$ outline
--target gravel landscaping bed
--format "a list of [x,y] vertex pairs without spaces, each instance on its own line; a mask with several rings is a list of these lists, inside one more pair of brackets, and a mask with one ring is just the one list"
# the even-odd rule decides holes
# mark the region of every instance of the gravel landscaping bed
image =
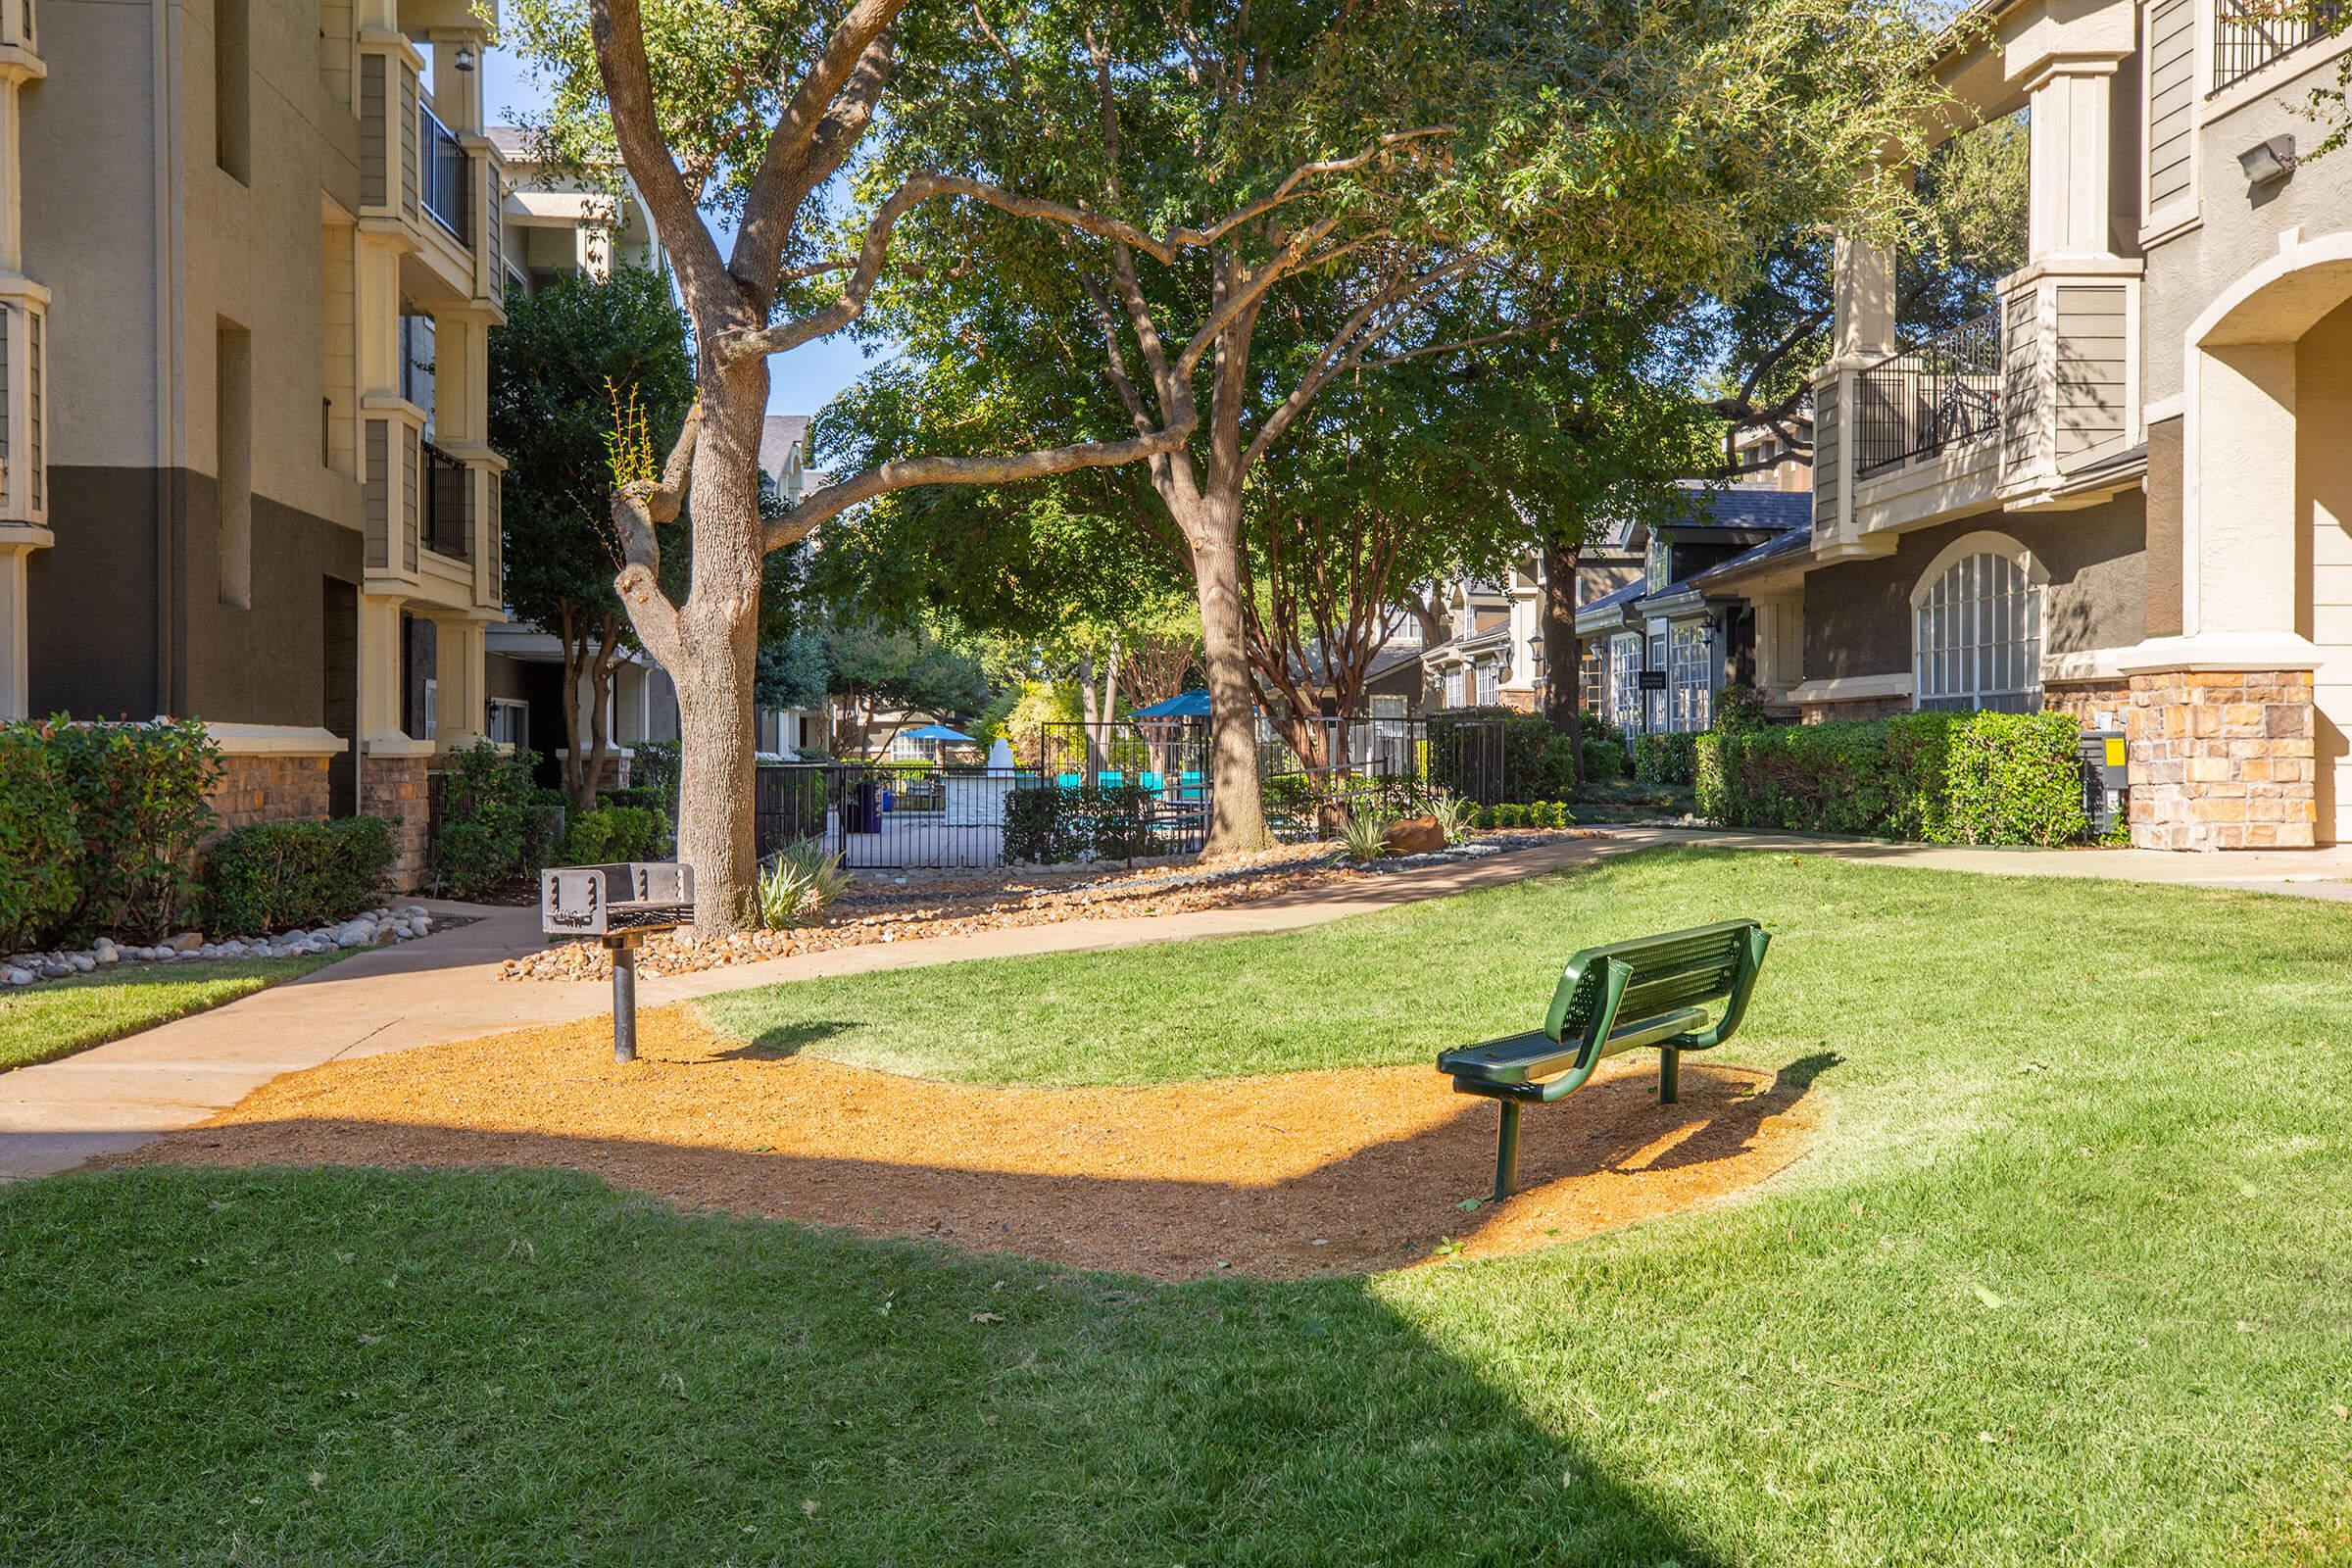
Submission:
[[[1478,859],[1584,834],[1573,829],[1494,833],[1431,854],[1384,858],[1369,865],[1348,863],[1336,842],[1284,845],[1248,858],[1207,864],[1164,863],[1130,870],[1123,867],[960,873],[866,874],[814,924],[701,942],[685,931],[649,940],[637,956],[640,975],[680,974],[847,947],[1076,920],[1192,912],[1326,889],[1396,871]],[[610,956],[597,944],[575,941],[503,963],[501,979],[597,980],[610,976]]]
[[20,987],[125,966],[316,956],[424,937],[437,927],[466,922],[435,919],[420,906],[375,908],[339,923],[265,936],[248,936],[210,941],[197,931],[182,932],[156,946],[119,944],[102,936],[89,949],[20,953],[0,961],[0,984]]

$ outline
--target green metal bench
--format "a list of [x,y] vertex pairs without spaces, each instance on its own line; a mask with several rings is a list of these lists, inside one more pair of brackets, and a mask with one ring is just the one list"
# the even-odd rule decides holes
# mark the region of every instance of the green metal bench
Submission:
[[[1740,919],[1582,950],[1571,958],[1553,996],[1542,1030],[1448,1051],[1439,1055],[1437,1067],[1452,1076],[1454,1090],[1501,1102],[1494,1202],[1514,1193],[1520,1111],[1524,1103],[1554,1103],[1584,1086],[1602,1059],[1631,1050],[1655,1046],[1660,1052],[1660,1102],[1678,1101],[1680,1053],[1715,1048],[1731,1038],[1740,1023],[1771,940],[1756,920]],[[1721,1014],[1709,1027],[1705,1004],[1723,1003]]]

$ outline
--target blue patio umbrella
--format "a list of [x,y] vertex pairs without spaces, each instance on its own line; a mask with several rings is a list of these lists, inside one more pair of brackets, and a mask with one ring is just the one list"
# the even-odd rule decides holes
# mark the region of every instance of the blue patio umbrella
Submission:
[[1133,710],[1129,716],[1136,718],[1207,717],[1211,712],[1209,694],[1204,690],[1191,690]]
[[972,737],[942,724],[930,723],[906,733],[906,739],[958,744],[977,744]]

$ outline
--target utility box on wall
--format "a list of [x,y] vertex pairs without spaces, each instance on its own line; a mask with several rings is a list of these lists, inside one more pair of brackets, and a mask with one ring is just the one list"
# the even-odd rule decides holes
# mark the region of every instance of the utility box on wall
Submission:
[[2129,772],[2127,739],[2122,729],[2087,729],[2081,732],[2080,747],[2085,811],[2093,838],[2103,838],[2129,819]]

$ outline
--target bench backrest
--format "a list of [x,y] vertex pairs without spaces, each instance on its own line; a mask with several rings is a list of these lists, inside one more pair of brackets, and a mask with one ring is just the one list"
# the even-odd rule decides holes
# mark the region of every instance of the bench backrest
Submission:
[[[1589,948],[1572,956],[1555,992],[1544,1028],[1554,1040],[1590,1036],[1605,1011],[1611,1024],[1626,1024],[1724,998],[1742,1001],[1761,959],[1764,938],[1757,920],[1737,919],[1680,931]],[[1628,971],[1623,991],[1610,1006],[1610,970],[1617,965]]]

